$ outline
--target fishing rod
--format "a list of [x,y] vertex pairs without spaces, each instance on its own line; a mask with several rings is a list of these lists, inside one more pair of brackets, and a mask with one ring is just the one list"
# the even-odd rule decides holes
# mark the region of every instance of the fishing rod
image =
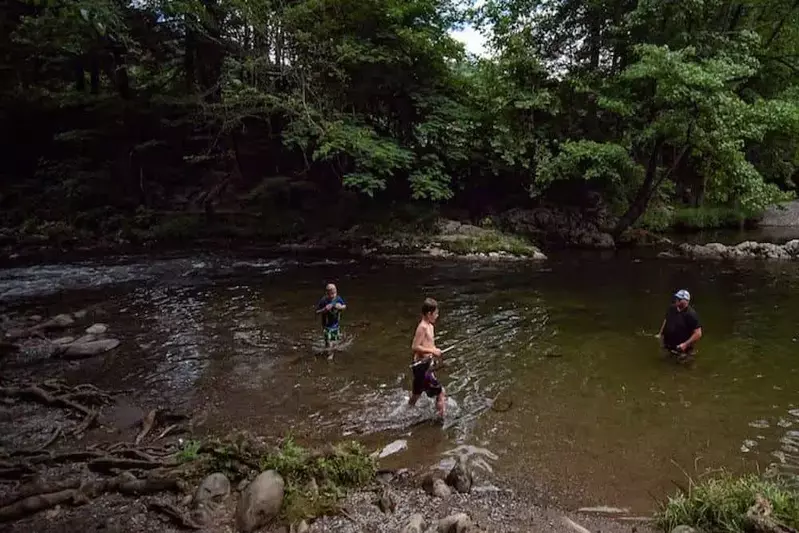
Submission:
[[[464,338],[457,341],[440,351],[442,355],[452,350],[462,343],[468,340],[472,340],[476,337],[478,337],[496,328],[500,324],[495,324],[480,331],[469,337]],[[419,360],[410,365],[410,369],[422,364],[426,363],[435,357],[426,357],[426,358]]]

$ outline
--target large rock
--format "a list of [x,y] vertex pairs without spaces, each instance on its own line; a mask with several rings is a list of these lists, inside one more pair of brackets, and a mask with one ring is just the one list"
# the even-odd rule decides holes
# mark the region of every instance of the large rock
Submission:
[[447,476],[446,483],[461,493],[468,493],[471,489],[473,481],[473,475],[468,465],[466,457],[461,455],[452,469]]
[[73,358],[80,358],[96,356],[114,349],[120,345],[120,341],[115,339],[105,339],[82,343],[75,342],[66,346],[61,356],[68,359]]
[[231,489],[230,480],[222,473],[213,473],[206,477],[201,483],[195,493],[193,500],[194,507],[198,507],[210,503],[219,503],[229,496]]
[[469,516],[464,513],[458,513],[439,520],[437,527],[437,533],[467,533],[472,530],[473,524]]
[[285,484],[283,479],[274,469],[260,473],[245,489],[238,504],[236,515],[236,526],[242,533],[250,533],[270,522],[279,514],[283,501]]
[[767,260],[790,260],[799,258],[799,240],[780,245],[769,243],[762,243],[747,241],[734,246],[726,246],[720,243],[710,243],[703,245],[698,245],[685,243],[679,246],[679,253],[684,256],[695,259],[724,260],[758,259]]
[[412,515],[407,525],[402,529],[401,533],[422,533],[424,528],[424,518],[422,514],[417,513],[417,514]]

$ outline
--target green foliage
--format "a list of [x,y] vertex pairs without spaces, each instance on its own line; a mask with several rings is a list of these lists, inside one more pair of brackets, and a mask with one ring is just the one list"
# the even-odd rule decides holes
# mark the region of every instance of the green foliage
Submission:
[[738,209],[727,207],[716,207],[706,206],[697,208],[680,208],[675,210],[672,221],[672,225],[678,229],[697,230],[715,228],[737,228],[742,224],[748,220],[756,219],[760,213],[748,212]]
[[756,497],[760,496],[770,503],[773,511],[770,517],[791,528],[799,528],[799,494],[777,482],[750,475],[738,478],[727,474],[720,477],[704,480],[697,484],[692,483],[688,492],[671,497],[656,515],[656,525],[661,531],[668,532],[678,525],[687,525],[702,531],[726,533],[741,533],[751,530],[751,526],[746,517],[746,513],[756,502]]
[[[76,219],[75,226],[135,235],[150,232],[159,239],[191,239],[210,230],[195,217],[148,217],[148,222],[124,222],[117,213],[143,206],[154,211],[172,211],[175,204],[191,209],[209,194],[208,210],[233,205],[259,211],[267,227],[277,210],[315,211],[355,192],[376,209],[413,202],[425,205],[448,203],[483,212],[520,204],[526,189],[538,200],[560,181],[580,181],[601,194],[622,226],[665,227],[671,214],[669,206],[701,203],[753,213],[791,196],[799,166],[799,22],[778,0],[763,0],[754,5],[726,0],[639,0],[488,0],[465,12],[448,0],[299,0],[286,3],[245,0],[218,2],[147,0],[127,4],[108,0],[12,1],[0,27],[0,94],[7,103],[0,121],[11,132],[24,120],[37,124],[15,138],[0,201],[50,221]],[[468,18],[490,36],[491,57],[468,57],[449,31]],[[311,184],[323,201],[310,208],[290,184]],[[277,176],[289,179],[285,194],[261,189],[264,180]],[[304,223],[302,214],[280,232],[291,233]]]
[[202,442],[198,440],[185,440],[182,444],[178,452],[177,457],[178,461],[182,463],[190,462],[195,460],[199,457],[199,453],[202,446]]

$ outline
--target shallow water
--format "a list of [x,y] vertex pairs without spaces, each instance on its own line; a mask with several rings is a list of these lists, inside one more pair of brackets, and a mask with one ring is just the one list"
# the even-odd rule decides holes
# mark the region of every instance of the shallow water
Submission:
[[[455,262],[288,260],[204,254],[191,257],[129,258],[0,270],[0,304],[7,315],[51,314],[89,308],[92,320],[106,322],[124,345],[115,352],[70,366],[47,362],[41,372],[56,372],[111,388],[135,388],[147,408],[174,402],[191,411],[204,431],[247,429],[260,433],[292,433],[302,440],[319,441],[353,436],[376,448],[400,438],[408,441],[407,449],[385,459],[387,464],[428,466],[464,453],[472,456],[486,484],[497,478],[517,490],[551,496],[569,506],[612,506],[647,512],[656,499],[712,469],[756,470],[794,476],[799,472],[799,377],[796,370],[799,269],[794,264],[743,264],[695,263],[590,254],[567,254],[540,264],[478,264]],[[410,341],[423,297],[434,296],[442,305],[437,334],[439,346],[456,345],[437,374],[450,395],[449,412],[443,424],[435,421],[433,402],[423,398],[415,409],[404,408],[409,386]],[[687,369],[662,360],[654,337],[672,292],[684,287],[691,290],[706,332],[695,365]],[[342,325],[352,344],[329,359],[313,355],[321,333],[312,309],[327,281],[335,281],[349,306]],[[5,364],[4,375],[37,357],[33,351]]]

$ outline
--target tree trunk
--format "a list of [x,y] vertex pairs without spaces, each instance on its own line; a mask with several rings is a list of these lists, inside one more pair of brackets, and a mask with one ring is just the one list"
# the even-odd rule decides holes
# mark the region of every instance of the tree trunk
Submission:
[[76,58],[75,69],[75,90],[78,92],[85,92],[86,86],[85,74],[85,70],[82,57]]
[[195,91],[195,65],[196,43],[196,38],[194,32],[187,25],[186,30],[185,41],[184,62],[183,60],[185,89],[188,94],[193,94]]
[[90,63],[90,90],[91,94],[95,95],[99,94],[100,90],[100,65],[97,57],[93,53]]
[[117,47],[115,47],[113,52],[114,60],[114,79],[117,90],[121,98],[126,100],[130,98],[130,82],[124,52]]
[[646,209],[656,186],[658,163],[661,148],[663,144],[663,140],[659,139],[655,143],[651,151],[644,182],[638,191],[635,198],[625,213],[618,221],[611,235],[616,239],[629,228],[642,216]]

